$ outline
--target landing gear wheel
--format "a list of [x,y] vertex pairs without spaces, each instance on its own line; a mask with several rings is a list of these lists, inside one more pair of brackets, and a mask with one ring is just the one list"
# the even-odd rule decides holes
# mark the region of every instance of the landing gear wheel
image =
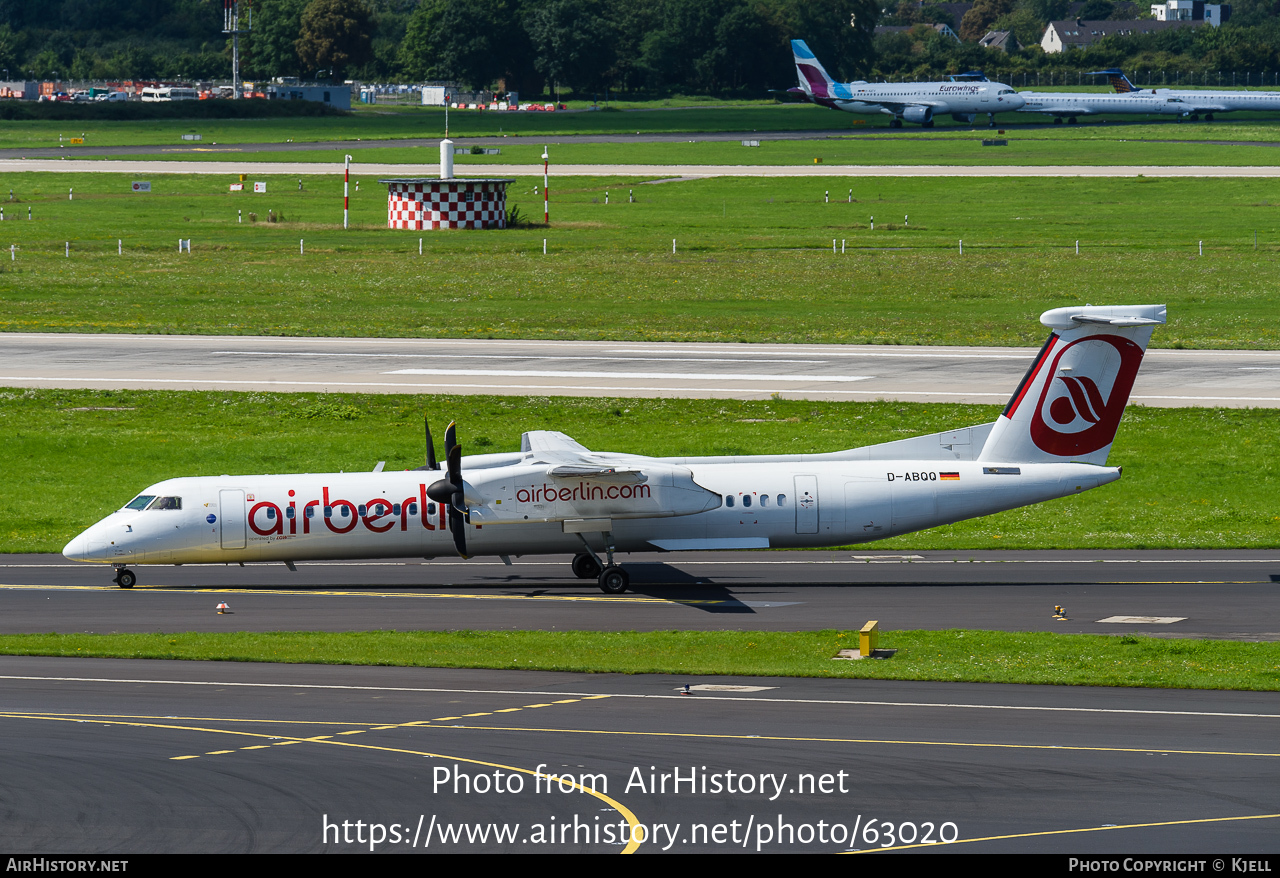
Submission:
[[132,588],[136,582],[136,576],[132,571],[125,569],[121,569],[117,571],[117,575],[114,580],[119,587],[125,589]]
[[934,128],[934,122],[932,119],[922,123],[923,128]]
[[1074,117],[1069,117],[1068,122],[1068,123],[1072,125],[1076,125],[1077,123],[1077,118],[1073,116]]
[[608,566],[599,574],[598,581],[599,587],[604,593],[617,595],[626,592],[629,585],[629,576],[623,568],[616,566]]
[[1059,125],[1063,124],[1063,117],[1055,116],[1053,120],[1053,125]]
[[903,123],[901,119],[896,118],[890,121],[890,128],[903,128]]
[[1214,117],[1211,113],[1205,115],[1205,121],[1210,122],[1214,121]]
[[602,571],[601,565],[593,556],[586,554],[579,554],[574,557],[571,565],[574,575],[580,579],[589,579],[598,578]]

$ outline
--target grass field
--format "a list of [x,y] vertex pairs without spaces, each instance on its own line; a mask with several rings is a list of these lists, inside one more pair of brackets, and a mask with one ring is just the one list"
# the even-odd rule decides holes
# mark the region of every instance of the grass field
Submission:
[[[122,505],[149,484],[175,476],[365,470],[384,459],[390,471],[421,465],[423,408],[438,427],[456,418],[465,453],[518,451],[521,432],[537,429],[563,430],[591,449],[663,456],[828,452],[994,420],[1000,407],[897,403],[537,398],[371,395],[38,390],[0,391],[0,471],[14,474],[0,508],[0,552],[57,552],[80,530]],[[1125,467],[1123,480],[1086,494],[877,543],[879,549],[1280,547],[1280,513],[1274,502],[1280,477],[1280,414],[1273,410],[1156,409],[1130,406],[1122,423],[1109,463]]]
[[[1280,162],[1280,153],[1271,145],[1132,142],[1109,140],[1089,145],[1073,139],[1056,140],[1025,138],[1018,132],[1010,132],[1008,147],[984,147],[982,132],[935,139],[858,136],[805,141],[766,141],[759,147],[743,147],[737,142],[602,144],[502,142],[500,155],[458,156],[454,166],[459,173],[473,175],[486,165],[517,164],[540,166],[544,146],[559,165],[607,165],[616,164],[754,166],[773,165],[815,165],[815,158],[828,165],[1069,166],[1272,166]],[[260,151],[215,147],[196,152],[180,151],[183,161],[325,163],[341,167],[345,154],[351,154],[355,163],[438,164],[438,151],[432,146],[366,148],[351,150]],[[128,156],[129,160],[174,161],[177,150]],[[103,155],[102,160],[118,160],[121,156]]]
[[[904,140],[938,140],[959,135],[989,134],[984,117],[976,128],[944,118],[930,131],[913,126],[891,131],[888,116],[857,116],[803,103],[756,106],[693,106],[682,108],[642,108],[626,111],[547,113],[515,113],[449,111],[449,135],[455,139],[476,137],[543,138],[575,134],[649,134],[735,132],[792,132],[845,130],[853,134],[875,129],[878,135]],[[68,155],[92,154],[96,146],[182,146],[182,134],[201,134],[201,146],[344,140],[389,140],[440,137],[445,134],[445,113],[439,108],[399,107],[395,108],[363,108],[346,116],[290,119],[85,121],[12,121],[0,126],[0,149],[65,147]],[[1260,114],[1240,114],[1208,122],[1187,123],[1136,116],[1118,116],[1089,119],[1076,126],[1051,126],[1049,116],[1015,113],[998,116],[998,126],[1021,138],[1075,141],[1189,140],[1270,142],[1276,139],[1276,121]],[[72,137],[84,137],[84,145],[70,145]]]
[[[552,225],[489,231],[427,233],[385,230],[386,188],[367,178],[352,199],[353,230],[341,230],[341,178],[319,177],[266,177],[267,195],[228,192],[229,176],[154,176],[150,195],[131,194],[129,178],[113,174],[8,174],[16,201],[0,203],[0,330],[24,330],[314,335],[982,344],[1040,344],[1039,314],[1046,308],[1083,301],[1166,302],[1171,322],[1153,337],[1155,347],[1276,348],[1280,343],[1273,279],[1280,256],[1280,181],[1196,179],[717,179],[648,185],[636,180],[569,178],[553,181]],[[540,180],[525,178],[511,187],[509,206],[541,219]],[[192,253],[177,254],[179,237],[192,239]],[[845,241],[846,253],[832,254],[831,240]]]
[[1280,689],[1280,644],[1193,640],[1168,640],[1139,636],[1073,635],[962,630],[881,632],[880,645],[899,651],[889,660],[832,661],[838,650],[857,647],[857,631],[814,632],[661,632],[423,631],[122,634],[45,634],[0,636],[0,654],[538,670],[597,673],[645,673],[696,676],[772,676],[1273,691]]

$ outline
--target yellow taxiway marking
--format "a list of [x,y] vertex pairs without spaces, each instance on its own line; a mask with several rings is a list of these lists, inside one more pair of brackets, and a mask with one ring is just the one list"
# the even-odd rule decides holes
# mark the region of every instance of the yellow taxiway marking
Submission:
[[717,605],[738,602],[731,599],[673,599],[632,595],[615,596],[597,595],[532,595],[465,593],[358,591],[322,589],[266,589],[244,588],[189,588],[166,586],[137,587],[127,590],[120,589],[113,585],[62,585],[0,584],[0,590],[110,591],[134,594],[161,593],[194,594],[241,594],[248,595],[413,598],[526,601],[632,603],[680,606],[685,605]]
[[[308,743],[444,759],[508,771],[535,777],[540,776],[538,771],[514,766],[442,753],[332,740],[330,736],[317,736],[280,742],[276,745]],[[110,725],[234,735],[258,738],[275,738],[280,736],[238,730],[181,726],[170,723],[142,723],[133,718],[126,720],[112,720],[99,715],[93,715],[94,721]],[[607,795],[566,777],[564,781],[580,792],[591,795],[619,813],[630,826],[629,843],[620,853],[629,854],[635,852],[639,847],[635,831],[640,823],[633,813],[621,803]],[[20,712],[1,712],[1,717],[84,723],[83,715],[65,715],[31,714]],[[234,750],[210,751],[207,755],[234,754]],[[170,757],[171,761],[180,761],[197,757],[192,756]]]
[[595,729],[549,728],[506,726],[465,725],[461,726],[436,726],[453,730],[499,731],[562,734],[607,735],[631,737],[769,741],[797,743],[825,743],[1004,749],[1068,752],[1127,753],[1158,753],[1164,755],[1255,757],[1274,758],[1280,757],[1280,752],[1222,751],[1208,750],[1179,750],[1156,747],[1136,747],[1132,748],[1041,744],[1030,744],[981,742],[843,738],[740,734],[726,734]]
[[965,839],[958,839],[953,842],[938,844],[917,844],[885,847],[843,852],[851,854],[873,853],[881,851],[944,847],[956,844],[973,843],[1068,834],[1089,833],[1119,830],[1213,823],[1280,818],[1280,814],[1262,814],[1227,817],[1191,819],[1172,821],[1041,831]]

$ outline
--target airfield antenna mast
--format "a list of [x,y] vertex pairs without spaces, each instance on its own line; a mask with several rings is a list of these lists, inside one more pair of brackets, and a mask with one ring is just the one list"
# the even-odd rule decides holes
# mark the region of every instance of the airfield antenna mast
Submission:
[[224,34],[232,35],[232,61],[233,99],[240,99],[240,78],[238,44],[238,36],[242,33],[250,33],[252,24],[252,14],[250,0],[245,0],[246,10],[246,23],[242,29],[239,11],[240,0],[224,0]]

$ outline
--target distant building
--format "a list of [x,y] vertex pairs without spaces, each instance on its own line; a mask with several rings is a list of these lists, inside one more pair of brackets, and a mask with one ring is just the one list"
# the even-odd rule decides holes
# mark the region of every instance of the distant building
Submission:
[[1107,36],[1153,33],[1181,27],[1193,27],[1203,25],[1205,20],[1175,20],[1169,21],[1147,20],[1115,21],[1085,21],[1078,19],[1050,22],[1040,43],[1042,49],[1047,53],[1057,53],[1072,48],[1084,48]]
[[1198,0],[1168,0],[1161,4],[1150,5],[1151,14],[1159,21],[1203,21],[1216,27],[1230,19],[1232,7],[1228,4],[1211,4]]
[[949,26],[945,24],[918,24],[910,26],[877,26],[874,30],[874,35],[880,35],[890,33],[899,33],[908,32],[917,27],[927,27],[936,31],[960,43],[959,35]]
[[28,100],[37,100],[40,93],[40,83],[35,81],[0,81],[0,98],[4,98]]
[[1020,48],[1018,41],[1011,31],[990,31],[979,40],[979,45],[985,48],[997,49],[1006,53],[1016,51]]
[[346,85],[301,85],[283,84],[281,85],[269,85],[263,90],[268,100],[306,100],[324,103],[339,109],[351,110],[351,88]]

